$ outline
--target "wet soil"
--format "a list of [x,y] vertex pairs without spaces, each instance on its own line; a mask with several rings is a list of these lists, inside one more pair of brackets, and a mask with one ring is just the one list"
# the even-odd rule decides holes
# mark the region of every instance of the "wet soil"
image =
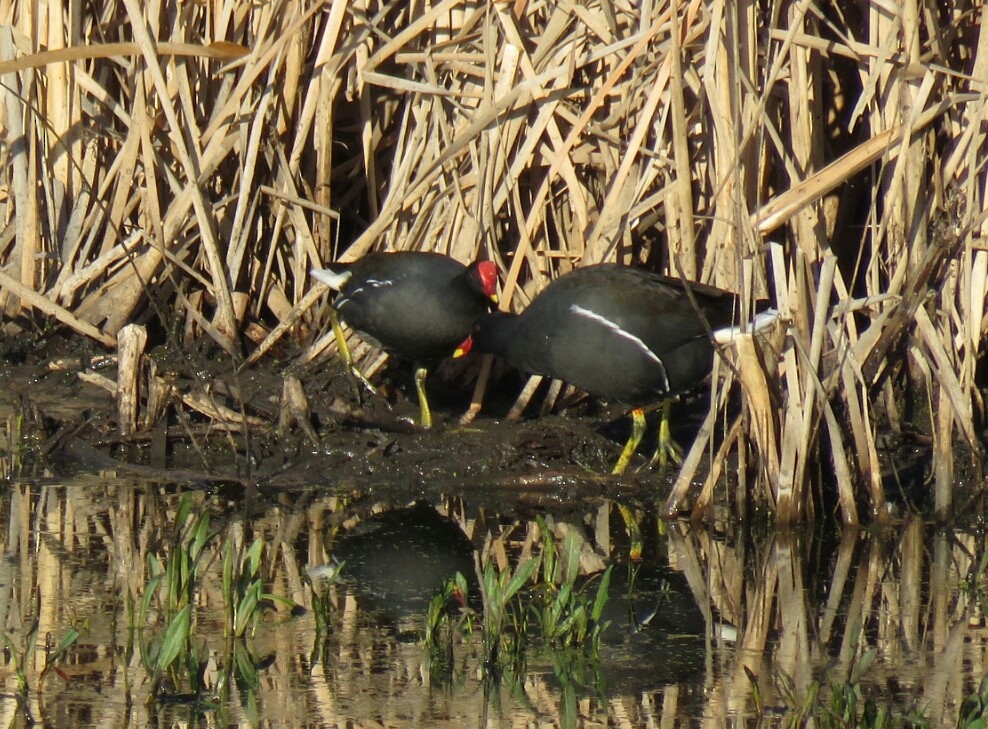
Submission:
[[[546,504],[584,506],[587,500],[608,497],[654,504],[663,502],[677,473],[644,467],[654,441],[657,414],[653,414],[639,455],[625,476],[609,475],[631,426],[623,410],[579,395],[563,398],[555,413],[543,413],[544,390],[537,392],[520,421],[505,419],[524,382],[514,373],[496,370],[481,413],[467,426],[459,423],[469,404],[478,361],[448,362],[430,375],[428,386],[436,427],[425,431],[415,424],[418,412],[410,367],[396,362],[373,376],[377,394],[356,389],[337,358],[325,358],[303,368],[283,365],[273,357],[240,372],[228,356],[209,351],[151,350],[142,379],[170,382],[172,395],[155,423],[126,438],[119,436],[113,387],[117,377],[115,361],[75,340],[55,340],[36,350],[6,339],[0,348],[0,423],[22,413],[21,437],[30,452],[23,462],[61,473],[97,472],[140,476],[158,481],[267,492],[317,485],[401,500],[463,494],[498,506],[510,501],[538,508]],[[928,506],[931,450],[928,438],[891,440],[883,452],[888,496],[908,510]],[[708,406],[704,396],[695,394],[673,405],[673,436],[681,445],[690,443]],[[189,394],[254,420],[247,428],[204,415],[181,398]],[[303,413],[286,406],[286,379],[300,384]],[[983,479],[973,472],[957,474],[977,492]],[[147,394],[142,392],[141,417],[147,412]]]
[[[432,372],[428,385],[436,426],[428,431],[417,426],[418,409],[410,369],[398,363],[373,377],[379,393],[358,392],[337,359],[327,359],[299,371],[265,362],[238,373],[229,358],[192,353],[151,352],[157,377],[173,382],[174,393],[164,415],[150,428],[123,439],[118,433],[115,397],[110,391],[117,376],[115,363],[64,343],[1,362],[0,376],[6,384],[0,395],[0,420],[22,412],[27,441],[49,469],[64,473],[115,472],[172,481],[276,491],[316,484],[411,499],[460,492],[501,502],[509,497],[521,504],[581,502],[601,495],[650,498],[664,495],[675,474],[646,469],[644,456],[621,478],[608,475],[631,426],[623,411],[578,396],[558,414],[540,414],[543,394],[538,392],[522,420],[508,421],[504,417],[521,388],[520,378],[507,373],[490,388],[483,410],[470,425],[459,424],[469,405],[476,362]],[[233,429],[190,409],[177,393],[199,393],[236,413],[250,415],[264,424]],[[286,415],[282,395],[286,376],[299,380],[310,412],[306,424]],[[702,403],[683,403],[677,407],[677,437],[686,443],[702,414]],[[648,433],[641,451],[649,449],[655,433]]]

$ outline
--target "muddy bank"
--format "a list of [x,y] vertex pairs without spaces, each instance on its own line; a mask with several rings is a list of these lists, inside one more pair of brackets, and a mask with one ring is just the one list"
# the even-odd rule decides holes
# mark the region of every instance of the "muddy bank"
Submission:
[[[529,405],[521,421],[504,419],[521,387],[520,377],[500,371],[479,416],[469,425],[459,425],[472,391],[469,368],[446,366],[430,376],[428,386],[438,426],[426,432],[413,424],[418,411],[409,368],[396,364],[373,376],[379,394],[356,390],[337,359],[327,359],[298,370],[263,362],[240,373],[227,357],[213,353],[154,351],[149,358],[156,381],[169,383],[165,403],[151,404],[154,394],[140,391],[143,427],[125,438],[119,434],[116,359],[74,349],[76,342],[59,340],[37,351],[5,350],[0,368],[5,386],[0,394],[0,422],[8,422],[10,453],[5,475],[37,476],[44,472],[106,472],[206,487],[274,491],[312,485],[407,499],[461,493],[495,502],[575,504],[606,496],[657,503],[665,499],[677,473],[644,468],[654,440],[655,415],[633,468],[621,478],[608,475],[631,425],[621,409],[580,396],[564,399],[561,413],[539,414],[542,392]],[[929,505],[930,445],[923,438],[886,438],[883,479],[895,510],[925,510]],[[674,405],[674,438],[688,446],[706,411],[707,401],[700,393]],[[960,476],[968,503],[979,496],[983,478],[974,466]],[[729,461],[722,470],[729,486],[737,483],[737,464]],[[815,475],[824,491],[828,484],[823,468]]]
[[[418,410],[409,372],[399,364],[374,377],[379,393],[357,392],[335,358],[296,372],[259,364],[239,374],[229,361],[190,354],[174,358],[152,355],[160,377],[170,381],[173,391],[154,425],[125,438],[119,434],[114,386],[117,377],[115,361],[75,353],[63,342],[60,346],[3,362],[0,416],[4,421],[23,413],[24,453],[57,471],[113,471],[189,483],[241,485],[273,490],[306,485],[340,486],[359,491],[394,491],[413,496],[460,489],[471,493],[489,491],[498,499],[578,501],[601,494],[659,495],[674,474],[645,469],[619,478],[608,475],[630,425],[621,410],[584,399],[560,414],[538,415],[539,403],[534,401],[524,419],[509,422],[503,418],[518,391],[518,377],[509,377],[492,388],[488,403],[470,426],[458,422],[468,407],[472,386],[461,373],[436,372],[428,383],[438,425],[429,431],[414,425]],[[309,411],[306,423],[285,413],[285,377],[300,383]],[[245,418],[249,424],[224,422],[196,410],[200,401]],[[678,408],[685,438],[696,419],[697,405]]]

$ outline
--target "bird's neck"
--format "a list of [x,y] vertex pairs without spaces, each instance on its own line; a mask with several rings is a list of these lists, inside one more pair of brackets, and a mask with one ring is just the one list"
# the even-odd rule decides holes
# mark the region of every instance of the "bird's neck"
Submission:
[[480,351],[501,356],[508,354],[513,338],[514,330],[518,321],[518,315],[513,313],[495,312],[485,315],[482,319],[479,329],[475,335],[475,344]]

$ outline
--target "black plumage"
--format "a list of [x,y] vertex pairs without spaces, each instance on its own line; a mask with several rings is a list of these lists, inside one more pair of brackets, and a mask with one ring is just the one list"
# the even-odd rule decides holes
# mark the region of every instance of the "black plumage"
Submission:
[[[647,271],[613,264],[601,264],[577,269],[555,280],[520,314],[494,313],[480,317],[471,335],[458,349],[458,355],[472,349],[497,355],[521,370],[562,380],[592,394],[633,407],[634,430],[614,472],[624,471],[640,440],[644,425],[643,406],[662,401],[696,386],[712,370],[714,347],[711,334],[724,333],[736,316],[738,304],[736,295],[697,283],[689,284]],[[660,433],[659,460],[678,455],[669,435],[666,409]]]
[[[491,261],[479,261],[467,266],[445,255],[426,252],[374,252],[350,263],[336,264],[331,268],[313,270],[311,275],[341,293],[333,304],[338,316],[370,342],[394,354],[414,361],[417,365],[416,382],[424,427],[431,427],[431,415],[425,395],[424,384],[427,368],[453,352],[459,342],[468,335],[475,321],[496,302],[497,270]],[[338,333],[342,351],[346,343]],[[352,366],[345,350],[348,366]]]

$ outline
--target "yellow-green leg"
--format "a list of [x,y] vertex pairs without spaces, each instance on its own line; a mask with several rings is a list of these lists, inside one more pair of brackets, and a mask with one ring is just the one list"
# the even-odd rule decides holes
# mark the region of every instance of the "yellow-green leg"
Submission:
[[[377,391],[369,381],[358,368],[354,365],[352,355],[335,309],[330,306],[330,319],[335,338],[348,375],[361,383],[373,394],[377,394]],[[358,399],[360,395],[359,386],[354,382],[354,387],[357,392]]]
[[640,559],[643,551],[643,539],[640,527],[633,511],[627,506],[619,502],[615,502],[625,524],[630,539],[629,552],[629,557],[636,561]]
[[644,414],[641,408],[636,408],[631,411],[632,421],[632,432],[611,474],[621,474],[625,471],[639,444],[643,435],[645,427],[645,419]]
[[429,429],[432,427],[432,418],[426,395],[425,384],[427,373],[427,369],[423,367],[417,367],[415,373],[415,383],[420,406],[420,423],[422,428]]
[[660,469],[665,468],[670,460],[677,466],[681,466],[683,461],[683,451],[672,438],[669,424],[671,407],[671,400],[665,400],[662,405],[662,412],[658,435],[658,445],[648,465],[650,469],[658,462]]

